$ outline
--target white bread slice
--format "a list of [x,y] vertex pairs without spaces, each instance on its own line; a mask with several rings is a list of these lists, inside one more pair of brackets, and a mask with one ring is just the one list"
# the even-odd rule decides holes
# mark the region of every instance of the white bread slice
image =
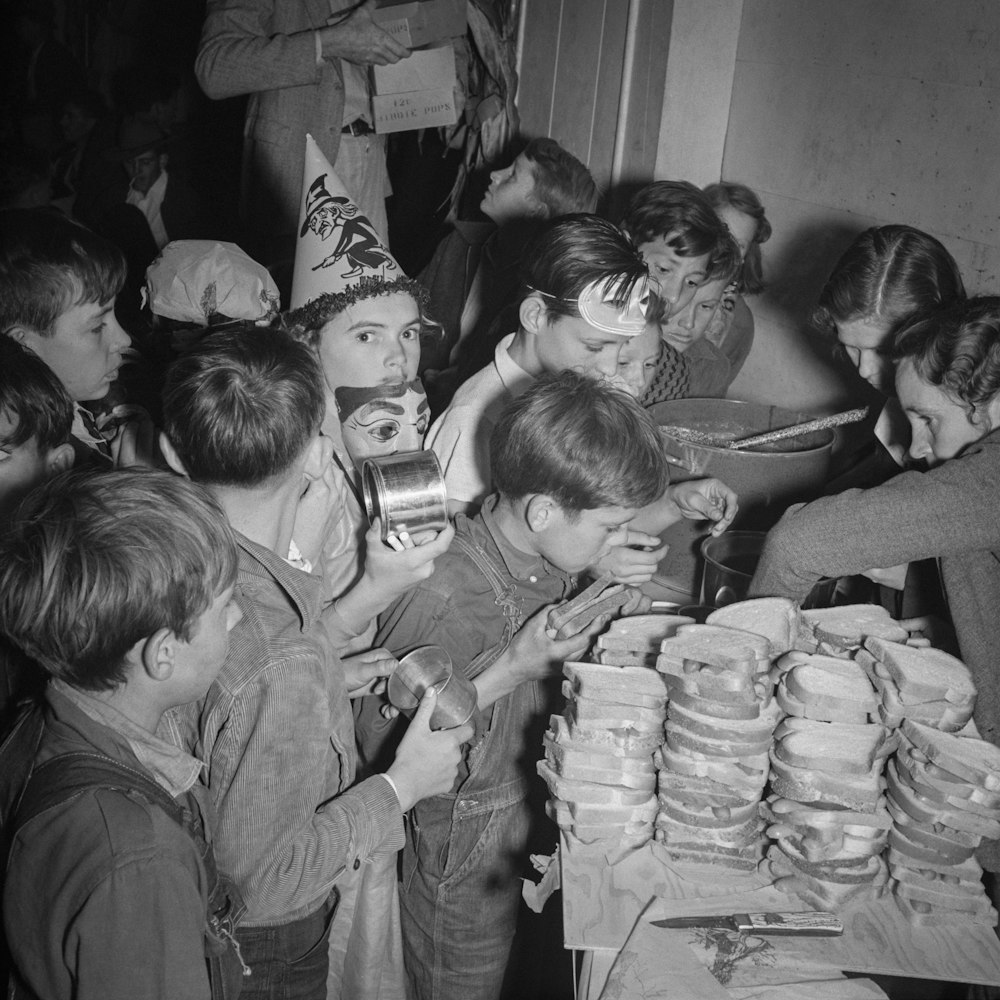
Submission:
[[619,619],[612,623],[608,631],[597,637],[597,648],[612,651],[623,651],[638,652],[651,655],[655,659],[662,641],[674,635],[680,626],[694,623],[694,619],[687,616],[677,615],[638,615]]
[[666,769],[682,775],[708,777],[725,784],[730,784],[733,788],[760,789],[766,780],[770,764],[766,753],[755,759],[735,761],[725,758],[704,755],[688,751],[679,752],[670,748],[667,743],[659,749]]
[[922,884],[914,884],[904,881],[897,881],[894,890],[895,895],[913,902],[924,902],[936,909],[972,913],[982,917],[988,916],[993,907],[980,884],[979,893],[952,891],[948,888],[937,888]]
[[910,885],[928,887],[940,891],[951,891],[957,894],[978,895],[984,892],[984,886],[981,878],[982,872],[976,860],[972,858],[963,865],[954,866],[950,872],[946,872],[915,868],[902,864],[891,866],[891,876],[899,882],[904,882]]
[[653,767],[651,756],[645,759],[631,758],[613,758],[590,751],[575,749],[546,737],[543,741],[546,760],[554,772],[567,779],[629,788],[655,790],[656,784],[656,773]]
[[896,905],[911,925],[923,927],[954,927],[958,922],[991,927],[997,926],[997,913],[994,908],[984,915],[970,912],[938,909],[925,902],[910,899],[894,894]]
[[1000,793],[1000,748],[983,740],[946,733],[906,719],[901,729],[908,740],[925,753],[929,759],[944,769],[988,791]]
[[804,874],[823,881],[844,884],[867,883],[882,876],[886,869],[885,861],[877,854],[860,857],[834,859],[827,861],[812,862],[797,854],[793,846],[790,851],[783,845],[772,844],[766,852],[766,856],[784,868],[784,874]]
[[745,821],[723,826],[708,827],[676,820],[660,809],[655,820],[656,829],[664,834],[661,842],[671,844],[701,844],[738,849],[752,854],[757,851],[762,824],[756,815]]
[[619,806],[552,799],[548,802],[554,802],[567,809],[574,823],[583,826],[591,826],[615,823],[625,827],[635,827],[652,824],[658,811],[658,805],[655,796],[640,805]]
[[678,628],[675,638],[679,640],[715,643],[725,647],[732,647],[733,643],[752,649],[755,662],[754,668],[757,673],[766,672],[770,664],[770,644],[766,637],[745,630],[705,624],[690,624]]
[[761,813],[771,821],[821,829],[828,827],[835,827],[860,833],[867,831],[875,833],[889,830],[892,826],[892,819],[882,803],[874,813],[860,812],[843,808],[819,808],[778,796],[771,795],[761,805]]
[[797,649],[793,649],[774,660],[770,669],[770,673],[775,683],[780,680],[781,676],[797,664],[804,662],[808,662],[813,653]]
[[655,670],[656,655],[645,655],[641,653],[630,651],[620,651],[604,649],[595,649],[593,654],[596,663],[609,666],[624,667],[640,667],[646,669]]
[[662,740],[663,723],[665,719],[665,709],[657,709],[611,704],[595,699],[572,695],[572,688],[567,688],[569,682],[565,681],[563,691],[564,695],[569,690],[569,697],[563,713],[571,725],[587,729],[632,730],[641,734],[656,734]]
[[887,800],[906,813],[912,821],[929,825],[940,823],[959,831],[978,835],[988,839],[1000,839],[1000,817],[992,819],[978,815],[948,802],[937,802],[916,792],[902,781],[895,764],[891,761],[886,770],[887,786]]
[[564,716],[550,716],[550,729],[555,731],[557,724],[554,719],[562,719],[571,739],[581,744],[598,747],[620,753],[626,756],[637,756],[652,752],[662,744],[663,738],[662,726],[652,732],[640,732],[627,728],[588,728],[580,725],[572,718]]
[[838,775],[791,766],[772,755],[770,780],[772,790],[780,796],[811,805],[842,806],[862,812],[876,812],[882,800],[881,768],[875,768],[866,775]]
[[551,799],[546,802],[546,813],[561,829],[573,832],[582,841],[589,844],[603,839],[615,843],[625,840],[640,839],[640,844],[653,838],[653,825],[651,820],[635,821],[626,815],[617,818],[612,814],[605,816],[597,816],[598,822],[585,823],[579,822],[573,814],[570,803]]
[[736,849],[694,842],[685,844],[667,843],[664,831],[656,831],[655,838],[658,843],[662,844],[665,851],[672,861],[685,865],[699,865],[708,867],[715,871],[721,868],[747,873],[756,871],[759,863],[758,851],[753,849]]
[[808,718],[817,721],[824,721],[858,725],[867,725],[869,721],[869,714],[866,710],[844,702],[838,703],[829,699],[814,701],[807,703],[801,701],[787,690],[784,677],[778,685],[775,697],[779,706],[787,715],[799,718]]
[[564,716],[554,715],[550,717],[550,727],[545,737],[575,750],[592,754],[598,754],[612,761],[616,760],[634,758],[644,761],[652,767],[652,754],[658,744],[651,746],[622,737],[616,739],[613,732],[603,731],[609,735],[610,739],[602,743],[578,737],[585,732],[571,726]]
[[889,847],[894,849],[898,854],[910,859],[909,864],[913,867],[925,867],[935,863],[946,862],[953,864],[960,864],[974,855],[974,850],[956,847],[943,850],[939,847],[929,847],[912,839],[908,834],[909,829],[896,824],[889,833]]
[[871,683],[861,667],[853,661],[814,656],[809,662],[797,665],[785,674],[782,681],[789,693],[808,706],[829,704],[834,708],[850,708],[861,709],[870,714],[876,711],[877,700]]
[[728,738],[717,740],[688,732],[676,722],[668,720],[665,725],[666,743],[667,747],[677,752],[692,752],[709,757],[714,756],[727,760],[758,760],[768,754],[771,744],[770,737],[756,742],[749,742]]
[[694,689],[697,682],[688,684],[682,679],[669,674],[664,674],[669,696],[668,713],[670,706],[676,706],[719,720],[735,720],[748,721],[760,719],[762,710],[780,712],[772,699],[766,702],[751,701],[745,702],[722,702],[689,692],[689,688]]
[[901,853],[890,844],[886,853],[887,861],[891,869],[906,868],[920,871],[926,874],[934,873],[966,881],[982,881],[983,869],[974,856],[959,864],[954,864],[939,858],[926,862],[917,863],[907,855]]
[[973,706],[959,707],[945,700],[906,704],[900,699],[899,692],[892,678],[877,672],[872,677],[872,681],[881,698],[878,708],[878,715],[883,724],[893,728],[900,728],[904,718],[909,718],[946,732],[957,732],[963,728],[972,716]]
[[905,642],[909,633],[893,619],[882,606],[869,604],[859,604],[801,611],[801,620],[819,643],[825,643],[842,650],[856,649],[862,645],[865,637],[876,636],[899,642]]
[[979,845],[982,838],[978,835],[957,830],[944,823],[932,824],[925,824],[914,820],[892,800],[887,798],[887,807],[895,822],[895,829],[902,831],[911,842],[939,851],[941,857],[959,861],[971,856]]
[[660,771],[658,775],[658,799],[661,805],[668,801],[697,808],[718,808],[728,806],[741,806],[749,802],[756,803],[759,789],[753,792],[733,788],[705,777],[689,776]]
[[751,677],[732,671],[721,671],[717,668],[699,664],[694,661],[686,661],[680,666],[674,661],[664,660],[662,655],[657,661],[656,669],[663,674],[669,692],[673,693],[679,690],[694,697],[716,702],[721,706],[730,705],[742,706],[741,711],[748,711],[768,700],[767,693],[759,691]]
[[963,805],[967,802],[980,804],[1000,816],[1000,793],[986,790],[970,781],[948,771],[931,761],[925,760],[922,751],[911,745],[904,738],[903,744],[896,756],[897,764],[906,771],[922,786],[933,788],[944,794],[949,803],[957,802]]
[[564,778],[558,774],[544,761],[537,761],[536,768],[538,773],[546,782],[554,798],[577,803],[623,807],[628,806],[641,806],[655,799],[655,794],[645,789],[633,789]]
[[599,698],[618,704],[635,704],[646,705],[648,700],[655,702],[665,701],[667,697],[665,683],[658,672],[641,667],[612,667],[599,664],[574,661],[566,661],[563,665],[563,674],[571,682],[574,692],[587,697]]
[[970,673],[962,661],[941,650],[930,647],[916,647],[874,636],[865,639],[865,647],[886,669],[894,682],[904,705],[945,700],[959,707],[973,709],[977,692]]
[[754,742],[770,740],[781,714],[779,706],[772,700],[755,719],[722,719],[689,707],[690,701],[674,699],[668,703],[667,716],[668,720],[674,720],[692,733],[722,739],[731,738]]
[[733,827],[757,819],[757,801],[730,806],[696,806],[675,802],[669,797],[661,794],[658,798],[660,805],[659,814],[689,826],[708,829]]
[[799,629],[798,607],[791,599],[780,597],[754,599],[738,602],[718,609],[707,616],[705,624],[737,629],[764,636],[769,642],[769,657],[778,657],[793,648]]
[[883,727],[876,725],[850,725],[791,717],[782,722],[774,732],[774,754],[780,760],[797,767],[835,773],[866,774],[870,772],[877,758],[884,756],[882,752],[888,733]]

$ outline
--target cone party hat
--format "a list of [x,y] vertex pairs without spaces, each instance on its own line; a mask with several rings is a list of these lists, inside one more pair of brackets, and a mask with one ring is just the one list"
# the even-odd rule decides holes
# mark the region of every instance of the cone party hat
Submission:
[[312,137],[307,134],[303,179],[290,305],[294,310],[323,294],[342,292],[365,276],[391,280],[404,274],[381,242],[367,217],[361,213]]

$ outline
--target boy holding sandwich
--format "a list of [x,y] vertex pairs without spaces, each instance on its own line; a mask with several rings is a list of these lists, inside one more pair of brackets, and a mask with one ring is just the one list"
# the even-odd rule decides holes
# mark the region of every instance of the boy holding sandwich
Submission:
[[[524,860],[532,816],[527,799],[548,713],[541,681],[557,674],[563,661],[580,656],[608,619],[606,614],[568,638],[558,638],[549,613],[576,589],[578,575],[623,541],[635,511],[662,495],[668,483],[668,470],[654,424],[634,400],[621,391],[574,371],[539,375],[502,414],[493,431],[490,447],[492,479],[497,489],[475,517],[457,516],[455,539],[448,553],[436,560],[434,573],[381,616],[377,641],[398,656],[430,643],[444,647],[456,669],[471,677],[479,695],[474,738],[451,793],[427,798],[412,809],[404,849],[401,903],[407,972],[416,998],[483,1000],[499,995],[517,921],[520,894],[519,863]],[[359,723],[359,737],[372,766],[398,737],[398,723],[387,723],[369,703]]]

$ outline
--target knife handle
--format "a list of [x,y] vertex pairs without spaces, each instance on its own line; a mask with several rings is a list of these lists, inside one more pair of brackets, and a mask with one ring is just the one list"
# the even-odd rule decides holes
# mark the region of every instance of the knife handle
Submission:
[[843,934],[843,924],[835,914],[823,911],[738,913],[733,916],[737,929],[742,932],[761,934],[780,935],[784,934],[793,935],[834,936]]

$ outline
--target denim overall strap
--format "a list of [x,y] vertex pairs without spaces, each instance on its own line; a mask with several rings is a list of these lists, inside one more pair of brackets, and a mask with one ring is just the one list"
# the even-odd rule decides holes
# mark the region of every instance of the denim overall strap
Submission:
[[242,975],[249,974],[240,957],[233,930],[246,909],[239,890],[229,877],[218,871],[211,846],[207,838],[201,814],[177,802],[161,787],[140,771],[105,755],[83,751],[56,755],[35,768],[21,798],[10,837],[31,820],[50,809],[95,788],[109,789],[125,795],[136,795],[162,810],[187,832],[193,841],[204,866],[209,890],[208,906],[204,931],[206,960],[209,966],[213,1000],[234,1000],[239,994]]
[[[524,719],[538,713],[536,684],[524,683],[476,717],[476,741],[468,757],[469,774],[453,793],[422,800],[411,810],[402,862],[401,909],[407,970],[415,995],[422,997],[461,996],[465,1000],[495,1000],[502,982],[520,907],[520,867],[527,848],[531,817],[527,801],[528,777],[521,772]],[[494,663],[508,646],[524,618],[516,590],[494,559],[468,536],[458,535],[453,542],[472,560],[493,587],[497,606],[503,611],[506,623],[500,640],[473,660],[466,671],[472,678]]]

